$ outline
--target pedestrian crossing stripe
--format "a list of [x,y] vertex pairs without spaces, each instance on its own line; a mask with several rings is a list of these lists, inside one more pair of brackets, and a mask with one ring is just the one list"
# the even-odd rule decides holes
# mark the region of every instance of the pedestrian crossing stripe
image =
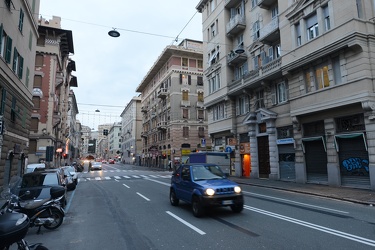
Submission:
[[110,180],[117,179],[115,180],[126,179],[141,179],[158,178],[162,178],[166,179],[167,178],[171,178],[171,175],[129,175],[126,175],[122,176],[117,176],[95,177],[83,177],[78,179],[78,181],[91,181],[95,180],[97,181],[106,180]]

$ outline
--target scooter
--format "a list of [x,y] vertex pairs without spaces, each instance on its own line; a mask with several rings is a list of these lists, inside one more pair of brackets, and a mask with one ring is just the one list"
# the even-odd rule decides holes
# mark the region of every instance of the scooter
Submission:
[[[0,214],[5,214],[15,212],[26,214],[30,220],[30,227],[39,226],[37,233],[39,233],[42,225],[45,229],[53,230],[57,228],[62,224],[65,213],[63,209],[60,205],[60,201],[63,197],[65,190],[63,187],[51,187],[50,192],[50,198],[37,201],[31,200],[25,201],[21,201],[19,196],[15,195],[14,186],[12,189],[8,189],[7,200],[0,210]],[[12,177],[11,183],[20,183],[20,180],[13,180],[17,178],[22,179],[19,177]],[[27,190],[24,195],[31,194]],[[13,192],[11,191],[13,188]]]
[[17,245],[19,250],[49,250],[45,247],[40,243],[29,245],[24,239],[28,231],[30,219],[24,214],[20,213],[8,213],[0,215],[0,250],[8,250],[15,242]]

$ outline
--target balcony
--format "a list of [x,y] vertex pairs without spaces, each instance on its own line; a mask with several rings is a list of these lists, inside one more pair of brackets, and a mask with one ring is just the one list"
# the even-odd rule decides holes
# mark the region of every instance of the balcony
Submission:
[[196,103],[196,107],[199,108],[204,108],[204,102],[202,101],[197,101]]
[[267,9],[267,10],[271,8],[270,7],[274,4],[277,3],[277,0],[258,0],[258,5],[260,8]]
[[272,21],[263,27],[260,31],[259,41],[260,41],[267,44],[273,44],[271,43],[280,40],[279,27],[279,22],[278,17],[275,17]]
[[239,15],[239,14],[234,17],[230,19],[226,26],[226,32],[228,36],[234,36],[245,29],[246,27],[246,19],[244,15]]
[[233,51],[231,51],[227,56],[227,64],[231,66],[233,65],[237,65],[245,62],[246,60],[247,62],[247,57],[246,53],[242,53],[240,54],[236,53]]
[[225,0],[225,8],[229,9],[237,6],[241,3],[242,0]]
[[157,129],[160,130],[166,130],[167,128],[167,121],[161,121],[163,122],[159,122],[157,125]]
[[190,107],[191,106],[190,101],[182,100],[181,103],[181,107]]
[[142,106],[141,108],[141,112],[146,112],[144,113],[148,112],[148,106]]
[[165,88],[161,88],[158,92],[157,94],[158,98],[160,98],[164,99],[168,96],[169,92],[169,90]]
[[141,137],[146,138],[147,138],[147,132],[141,132]]

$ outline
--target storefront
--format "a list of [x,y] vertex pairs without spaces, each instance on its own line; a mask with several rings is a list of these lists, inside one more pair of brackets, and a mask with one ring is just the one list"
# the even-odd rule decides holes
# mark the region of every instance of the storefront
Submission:
[[287,138],[283,139],[278,139],[277,141],[278,151],[279,163],[280,179],[283,180],[291,181],[295,181],[296,176],[295,171],[295,156],[294,139],[292,138]]
[[327,152],[325,140],[323,136],[312,137],[302,138],[302,147],[304,155],[305,155],[306,171],[307,182],[314,183],[324,184],[328,184],[327,158]]

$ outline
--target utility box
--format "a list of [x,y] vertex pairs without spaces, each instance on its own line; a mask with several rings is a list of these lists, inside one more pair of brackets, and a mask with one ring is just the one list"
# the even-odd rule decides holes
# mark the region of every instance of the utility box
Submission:
[[195,153],[191,153],[190,152],[189,157],[186,161],[186,163],[211,163],[220,166],[223,172],[230,175],[231,173],[231,165],[230,154],[225,152],[197,152]]

